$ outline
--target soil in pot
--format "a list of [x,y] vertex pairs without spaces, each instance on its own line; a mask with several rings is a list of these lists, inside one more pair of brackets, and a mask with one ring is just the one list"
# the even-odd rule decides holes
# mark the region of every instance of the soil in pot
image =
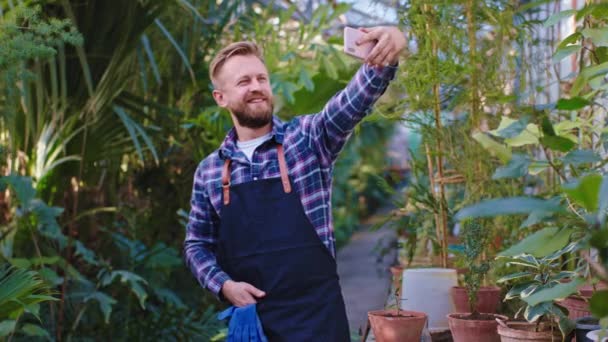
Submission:
[[562,341],[562,336],[558,327],[545,324],[540,324],[538,331],[536,331],[537,325],[536,323],[521,322],[504,322],[498,325],[498,333],[501,337],[501,342],[551,342]]
[[487,313],[453,313],[448,315],[448,321],[454,342],[500,342],[501,339],[497,332],[497,318],[505,321],[509,318],[505,316]]
[[576,342],[592,342],[592,340],[586,337],[587,333],[591,331],[600,329],[599,320],[596,318],[589,316],[584,317],[576,318],[576,326],[575,330]]
[[396,310],[377,310],[368,312],[368,316],[373,333],[377,342],[419,342],[424,327],[428,316],[422,312],[399,310],[399,316]]
[[[501,291],[500,287],[491,286],[487,287],[483,286],[478,291],[478,299],[475,310],[478,312],[489,313],[496,313],[501,299]],[[463,287],[456,286],[451,288],[451,294],[455,307],[455,311],[463,313],[470,312],[469,301],[466,289]]]

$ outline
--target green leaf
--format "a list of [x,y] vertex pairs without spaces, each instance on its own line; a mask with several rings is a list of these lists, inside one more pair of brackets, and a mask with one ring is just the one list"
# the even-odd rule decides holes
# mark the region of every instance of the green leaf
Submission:
[[480,143],[481,145],[493,155],[499,158],[503,163],[507,163],[511,158],[511,153],[510,149],[503,145],[495,141],[487,135],[481,132],[477,132],[472,135],[473,139]]
[[566,99],[559,99],[556,106],[557,109],[566,110],[577,110],[585,107],[591,104],[592,103],[588,100],[581,97],[572,97],[574,98]]
[[309,91],[314,91],[314,84],[309,74],[303,66],[300,71],[299,77],[299,81],[298,82],[303,85]]
[[608,317],[608,305],[605,303],[608,303],[608,290],[603,290],[599,291],[596,291],[593,295],[590,300],[590,309],[592,313],[595,317]]
[[0,322],[0,337],[5,337],[12,333],[14,330],[17,322],[14,320],[5,320]]
[[544,136],[540,138],[541,144],[550,149],[555,151],[566,152],[570,151],[571,149],[575,147],[575,143],[569,139],[559,136]]
[[528,197],[511,197],[509,198],[505,198],[485,200],[462,209],[457,213],[455,217],[458,221],[468,217],[493,217],[501,215],[524,214],[529,214],[536,211],[549,212],[558,212],[564,209],[554,200],[547,200]]
[[596,56],[598,57],[599,63],[603,63],[608,62],[608,47],[597,47],[595,51]]
[[81,256],[83,260],[92,265],[99,265],[99,264],[95,258],[95,253],[91,250],[85,247],[80,241],[76,240],[76,253],[74,254]]
[[592,150],[575,150],[568,153],[568,154],[561,158],[562,162],[566,165],[576,165],[588,163],[593,163],[597,162],[601,160],[600,156]]
[[0,178],[1,180],[10,186],[15,193],[19,204],[20,204],[24,207],[28,207],[30,202],[35,198],[36,192],[32,184],[32,179],[29,177],[25,177],[13,174]]
[[555,131],[552,123],[548,117],[549,116],[545,116],[542,118],[541,125],[541,129],[544,136],[556,136],[556,132]]
[[572,201],[585,208],[589,212],[594,212],[598,209],[599,201],[600,188],[602,181],[602,176],[599,174],[589,174],[579,179],[573,183],[567,184],[562,187],[564,191]]
[[579,278],[576,278],[569,282],[565,283],[560,283],[552,287],[539,290],[539,291],[525,298],[521,298],[528,304],[534,306],[544,302],[554,302],[552,301],[563,299],[577,292],[577,288],[585,281]]
[[555,13],[548,18],[543,24],[544,27],[549,27],[554,25],[563,19],[568,18],[576,14],[577,10],[573,9],[569,9],[571,10],[566,10],[556,13]]
[[117,271],[113,271],[103,276],[101,281],[102,285],[108,285],[112,283],[116,277],[119,277],[121,282],[130,286],[131,291],[135,294],[139,301],[142,309],[145,309],[145,301],[148,295],[144,288],[142,287],[140,283],[147,284],[146,280],[140,276],[132,272],[121,270]]
[[102,292],[96,291],[89,295],[84,299],[84,302],[88,302],[90,300],[95,300],[97,301],[102,312],[104,316],[105,322],[108,325],[110,321],[110,317],[112,310],[112,306],[118,302],[114,299]]
[[553,62],[556,63],[573,54],[573,53],[577,53],[581,50],[582,46],[577,44],[575,45],[570,45],[562,47],[558,47],[552,58]]
[[26,322],[21,329],[26,335],[31,336],[45,337],[50,340],[50,336],[48,332],[48,331],[39,326],[34,324],[27,323]]
[[549,314],[551,312],[550,308],[552,304],[551,302],[547,303],[548,302],[544,302],[537,305],[533,306],[528,305],[524,313],[524,318],[529,322],[536,322],[541,316]]
[[608,28],[604,27],[602,28],[587,28],[583,30],[582,29],[582,33],[586,38],[590,38],[593,43],[594,44],[598,46],[608,46]]
[[520,226],[520,228],[524,228],[529,227],[536,224],[544,221],[549,218],[553,217],[553,213],[549,212],[536,211],[531,213],[528,217]]
[[599,204],[598,213],[600,224],[601,222],[602,226],[608,216],[608,175],[604,175],[600,191],[599,200]]
[[497,132],[497,135],[504,138],[513,138],[521,134],[524,129],[526,129],[526,127],[528,123],[528,118],[525,117],[512,123],[505,128]]
[[562,248],[568,244],[572,231],[568,229],[560,229],[553,227],[548,227],[529,235],[519,242],[498,254],[498,256],[505,257],[513,257],[525,253],[533,254],[536,257],[544,257]]
[[41,277],[49,284],[53,286],[57,286],[63,282],[63,277],[61,277],[53,270],[49,268],[45,267],[43,267],[38,271]]
[[491,178],[495,180],[497,179],[508,178],[517,178],[525,176],[528,172],[528,168],[531,162],[529,157],[525,155],[521,154],[513,154],[511,161],[507,165],[503,167],[499,167],[495,172]]
[[[495,282],[500,283],[498,284],[513,280],[518,279],[525,277],[529,277],[534,275],[534,273],[528,272],[519,272],[510,274],[507,275],[502,277]],[[529,285],[525,285],[524,287],[519,290],[518,294],[524,289]]]
[[513,138],[505,139],[505,143],[509,146],[513,147],[517,147],[527,145],[534,145],[539,144],[539,139],[540,135],[539,130],[537,125],[533,124],[528,124],[525,130],[521,132],[521,134]]
[[[530,284],[517,284],[510,289],[505,296],[504,300],[509,300],[521,296],[521,292],[526,289],[529,285]],[[534,275],[531,272],[530,275]],[[499,283],[498,280],[497,283]],[[502,279],[505,277],[501,278]]]
[[576,31],[565,38],[559,43],[558,48],[559,49],[563,48],[571,44],[573,44],[583,37],[583,36],[580,32]]

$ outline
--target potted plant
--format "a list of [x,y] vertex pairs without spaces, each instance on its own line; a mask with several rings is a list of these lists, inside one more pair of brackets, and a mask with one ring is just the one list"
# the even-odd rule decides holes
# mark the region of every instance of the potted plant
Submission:
[[462,237],[463,241],[463,257],[466,265],[469,270],[464,276],[465,282],[465,287],[462,291],[457,287],[452,287],[452,296],[456,305],[458,292],[466,292],[467,297],[459,301],[468,304],[467,308],[457,313],[448,314],[448,320],[454,341],[500,342],[500,338],[497,332],[497,324],[496,317],[506,321],[506,316],[494,314],[499,300],[500,288],[496,287],[490,289],[496,294],[491,303],[484,303],[483,309],[487,309],[492,311],[480,311],[478,303],[479,299],[479,292],[483,280],[489,270],[490,266],[488,260],[483,260],[482,255],[488,243],[489,237],[489,231],[476,220],[466,219],[463,223]]
[[574,323],[569,319],[567,309],[557,305],[558,301],[577,291],[577,287],[582,283],[582,279],[577,277],[577,272],[562,270],[565,263],[561,261],[561,257],[576,250],[578,246],[578,242],[573,242],[545,257],[536,257],[532,254],[524,253],[515,256],[509,257],[508,263],[523,269],[505,276],[498,280],[499,283],[514,281],[513,285],[504,300],[520,299],[523,305],[516,314],[516,319],[523,311],[523,317],[527,322],[500,322],[498,329],[503,341],[519,340],[524,341],[550,341],[566,339],[575,327]]
[[419,342],[422,334],[423,329],[427,321],[427,315],[422,312],[401,310],[400,307],[401,298],[396,294],[400,292],[398,286],[394,292],[394,309],[377,310],[368,312],[368,320],[377,342],[391,342],[395,341],[404,342]]

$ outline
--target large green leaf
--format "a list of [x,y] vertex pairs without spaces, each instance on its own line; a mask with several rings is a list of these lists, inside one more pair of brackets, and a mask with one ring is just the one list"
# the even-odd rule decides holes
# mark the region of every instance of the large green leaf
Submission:
[[576,165],[588,163],[594,163],[600,161],[601,157],[597,153],[592,150],[575,150],[570,152],[565,156],[561,158],[562,162],[566,165]]
[[[524,117],[524,118],[518,120],[514,122],[513,122],[506,127],[497,131],[497,135],[504,138],[513,138],[521,134],[526,128],[528,124],[528,118]],[[503,115],[503,119],[505,118]]]
[[594,293],[590,301],[590,307],[592,314],[596,317],[604,318],[602,317],[608,317],[608,290],[602,290]]
[[608,46],[608,27],[604,27],[600,28],[587,28],[582,30],[582,34],[587,38],[590,38],[593,43],[598,46]]
[[4,337],[7,336],[13,332],[15,328],[17,322],[14,320],[2,320],[4,321],[0,321],[0,337]]
[[[516,272],[518,273],[514,273],[506,275],[497,280],[496,282],[500,284],[509,281],[526,277],[529,277],[534,275],[534,273],[528,272]],[[528,286],[526,284],[526,286],[519,289],[518,290],[517,295]]]
[[603,224],[606,219],[607,216],[608,218],[608,175],[604,175],[600,191],[599,200],[599,209],[598,211],[599,221]]
[[599,200],[600,188],[602,181],[602,176],[599,174],[589,174],[577,180],[576,182],[562,186],[564,191],[572,201],[581,206],[590,212],[596,212],[599,205]]
[[88,302],[89,300],[93,300],[97,301],[102,312],[107,325],[110,321],[110,317],[112,310],[112,306],[118,302],[114,299],[102,292],[96,291],[87,296],[84,300],[84,302]]
[[129,285],[131,291],[135,294],[139,301],[141,307],[145,310],[145,302],[148,296],[147,291],[143,288],[142,284],[147,284],[146,280],[140,276],[132,272],[123,270],[119,270],[117,271],[113,271],[104,275],[101,280],[102,285],[108,285],[112,283],[115,278],[120,278],[121,283]]
[[553,62],[555,62],[556,63],[569,56],[580,51],[582,47],[581,45],[567,45],[569,46],[559,47],[557,48],[552,58]]
[[529,197],[511,197],[509,198],[505,198],[485,200],[462,209],[457,213],[455,217],[458,221],[468,217],[492,217],[501,215],[524,214],[529,214],[536,211],[545,212],[561,212],[563,209],[556,200],[547,200]]
[[22,332],[29,336],[38,337],[43,337],[47,339],[48,340],[50,340],[50,336],[47,330],[44,329],[38,325],[33,324],[29,323],[25,323],[21,329]]
[[517,178],[525,176],[528,172],[528,168],[531,162],[530,158],[526,155],[520,154],[513,154],[512,158],[506,166],[497,168],[495,172],[492,177],[492,179],[513,178]]
[[511,152],[509,148],[495,141],[487,135],[481,132],[477,132],[472,135],[473,139],[480,143],[481,145],[493,155],[499,158],[503,163],[507,163],[511,158]]
[[556,106],[557,109],[568,110],[577,110],[585,107],[591,104],[592,103],[588,100],[581,97],[572,97],[574,98],[566,99],[559,99]]
[[518,147],[528,145],[535,145],[539,144],[539,140],[540,134],[538,126],[535,124],[528,124],[525,130],[521,132],[521,134],[512,138],[505,139],[505,143],[509,146],[514,147]]
[[573,231],[568,229],[560,229],[553,227],[549,227],[533,233],[514,245],[498,254],[500,257],[511,257],[526,253],[532,254],[536,257],[544,257],[562,248],[568,244],[571,235]]
[[566,152],[570,151],[571,149],[575,147],[575,143],[569,139],[561,136],[544,136],[540,138],[541,144],[550,149],[555,151]]
[[584,281],[583,279],[577,278],[569,282],[565,283],[560,283],[552,287],[542,289],[529,296],[524,298],[522,297],[523,300],[530,305],[534,306],[544,302],[552,302],[556,300],[560,300],[565,298],[572,294],[576,293],[578,288]]
[[549,27],[554,25],[560,21],[566,18],[568,18],[576,14],[577,10],[573,9],[569,9],[571,10],[566,10],[555,13],[548,18],[543,24],[544,27]]
[[527,305],[525,310],[524,313],[524,318],[529,322],[535,322],[541,317],[550,313],[552,304],[551,302],[544,302],[534,306]]

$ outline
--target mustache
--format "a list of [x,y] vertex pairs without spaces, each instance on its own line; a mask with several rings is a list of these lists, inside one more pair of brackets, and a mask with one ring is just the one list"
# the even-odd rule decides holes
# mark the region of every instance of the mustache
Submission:
[[269,97],[269,95],[261,91],[253,91],[246,97],[246,101],[257,98],[261,98],[268,99]]

